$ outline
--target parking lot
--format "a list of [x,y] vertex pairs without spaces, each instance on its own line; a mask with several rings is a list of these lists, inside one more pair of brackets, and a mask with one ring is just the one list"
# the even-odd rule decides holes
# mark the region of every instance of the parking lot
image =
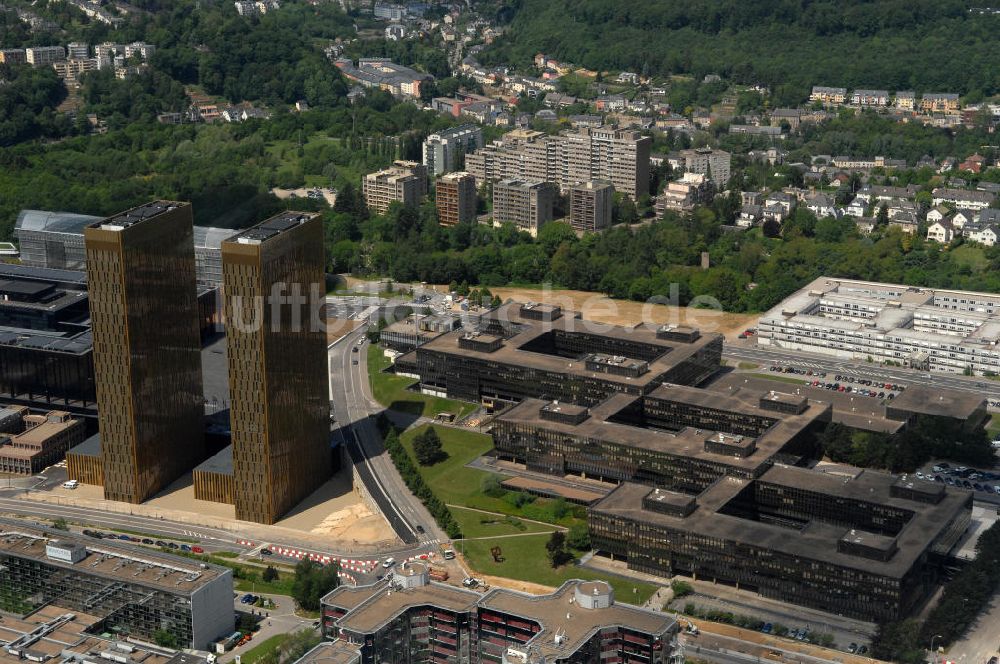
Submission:
[[914,474],[916,478],[923,481],[943,483],[949,486],[970,490],[976,493],[976,498],[1000,495],[1000,472],[971,468],[961,465],[942,461],[934,464],[930,464]]
[[773,373],[801,377],[807,385],[831,391],[889,401],[893,399],[905,389],[904,385],[856,376],[837,374],[789,366],[777,366],[771,365],[768,370]]

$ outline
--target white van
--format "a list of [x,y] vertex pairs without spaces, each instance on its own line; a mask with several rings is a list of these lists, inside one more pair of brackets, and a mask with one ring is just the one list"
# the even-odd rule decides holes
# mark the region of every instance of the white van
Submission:
[[68,480],[62,484],[62,487],[66,489],[75,489],[79,486],[79,482],[76,480]]

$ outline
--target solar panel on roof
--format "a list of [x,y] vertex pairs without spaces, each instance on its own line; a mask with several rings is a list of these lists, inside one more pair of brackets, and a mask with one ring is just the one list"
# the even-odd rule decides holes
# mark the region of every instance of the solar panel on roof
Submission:
[[284,231],[299,225],[301,217],[297,215],[295,216],[283,216],[268,220],[264,222],[260,225],[260,228],[265,228],[277,231]]

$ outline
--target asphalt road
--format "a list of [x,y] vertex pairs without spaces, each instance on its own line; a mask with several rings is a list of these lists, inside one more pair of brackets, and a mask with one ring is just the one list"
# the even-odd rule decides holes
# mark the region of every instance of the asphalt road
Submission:
[[416,497],[409,491],[382,445],[382,440],[373,418],[384,409],[371,397],[367,374],[367,340],[361,347],[357,347],[358,340],[365,338],[363,329],[359,329],[334,344],[329,350],[331,395],[339,433],[366,488],[399,538],[408,545],[424,544],[431,545],[445,538],[434,520]]
[[901,382],[907,385],[923,385],[936,388],[946,388],[979,394],[992,401],[1000,401],[1000,382],[988,380],[981,377],[970,377],[946,373],[919,371],[902,367],[891,367],[874,364],[839,359],[834,357],[773,348],[762,348],[755,346],[726,343],[723,350],[724,357],[766,365],[796,366],[806,368],[819,368],[827,372],[884,378],[889,382]]

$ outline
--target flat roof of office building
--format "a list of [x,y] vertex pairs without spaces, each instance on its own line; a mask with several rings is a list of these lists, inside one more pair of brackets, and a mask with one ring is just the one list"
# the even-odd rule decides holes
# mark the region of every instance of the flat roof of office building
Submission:
[[748,390],[740,390],[730,393],[666,384],[658,387],[645,397],[706,407],[729,412],[750,414],[774,419],[773,425],[755,439],[756,449],[746,457],[707,451],[704,442],[715,434],[732,432],[687,426],[675,432],[638,426],[610,419],[642,397],[623,394],[617,394],[591,408],[589,417],[578,424],[543,418],[540,411],[549,403],[536,399],[525,399],[500,416],[499,422],[515,422],[586,439],[597,439],[682,457],[707,461],[751,472],[766,463],[798,434],[814,422],[826,416],[830,408],[829,404],[809,403],[805,411],[799,414],[761,410],[757,405],[762,393]]
[[[23,619],[7,613],[0,624],[0,642],[14,647],[21,655],[9,653],[7,647],[0,651],[0,662],[49,661],[74,661],[89,664],[104,664],[115,661],[131,664],[206,664],[207,658],[198,655],[140,643],[106,639],[86,632],[97,627],[100,621],[98,617],[62,607],[57,603],[46,605]],[[44,626],[50,630],[36,638],[31,634]],[[23,646],[16,645],[19,639],[24,639]]]
[[238,232],[227,239],[222,243],[256,244],[264,242],[301,225],[317,216],[315,212],[299,212],[290,211],[281,213],[263,221],[256,225]]
[[225,446],[223,449],[194,468],[194,472],[203,472],[224,475],[234,475],[233,462],[233,453],[232,444]]
[[130,209],[99,221],[89,224],[87,228],[100,228],[104,230],[120,231],[155,218],[172,210],[191,205],[189,203],[161,200],[157,200]]
[[[210,564],[205,564],[153,550],[117,544],[108,539],[97,540],[78,534],[30,525],[22,521],[0,519],[0,553],[21,558],[39,560],[48,565],[85,575],[98,576],[125,583],[142,585],[175,594],[190,595],[208,583],[225,574],[232,573],[228,569]],[[74,564],[50,558],[46,552],[46,545],[54,541],[86,548],[86,557]]]
[[95,457],[100,457],[101,453],[101,439],[99,433],[95,433],[80,443],[69,450],[67,454],[72,454],[80,456]]
[[[478,602],[481,609],[517,616],[538,623],[542,629],[523,647],[544,657],[544,661],[558,661],[576,652],[597,631],[603,628],[620,626],[647,634],[656,635],[671,632],[676,623],[672,615],[643,609],[616,601],[604,608],[587,608],[576,601],[569,603],[578,593],[586,596],[609,594],[610,586],[602,581],[568,580],[553,592],[546,595],[533,595],[503,588],[493,589]],[[555,638],[556,634],[562,635],[560,639]]]
[[361,657],[360,646],[341,640],[323,642],[314,647],[293,664],[353,664],[360,661]]
[[894,398],[888,407],[895,409],[933,416],[948,417],[966,420],[972,418],[977,411],[986,409],[986,400],[982,395],[969,392],[936,388],[919,385],[915,385],[908,388]]
[[[630,482],[621,484],[599,503],[590,508],[592,512],[639,523],[648,523],[712,538],[770,550],[890,577],[899,577],[908,572],[916,560],[925,552],[959,512],[971,508],[971,493],[946,488],[943,498],[936,504],[892,496],[891,489],[898,477],[865,469],[851,477],[780,465],[774,465],[757,480],[747,480],[730,477],[722,477],[696,498],[697,508],[686,517],[672,515],[644,509],[643,500],[655,488]],[[719,511],[753,481],[777,485],[830,496],[831,500],[859,501],[900,509],[912,515],[895,538],[899,549],[889,560],[880,561],[838,551],[838,542],[852,529],[813,519],[800,530],[723,513]]]
[[[485,361],[531,368],[551,372],[591,377],[609,382],[642,386],[658,381],[660,376],[702,350],[707,344],[722,338],[717,333],[703,334],[691,342],[660,339],[657,335],[657,327],[640,325],[633,327],[614,326],[582,320],[577,313],[564,311],[562,316],[552,321],[542,321],[521,317],[521,303],[509,302],[482,317],[481,326],[492,320],[499,320],[512,325],[515,331],[514,335],[503,340],[499,348],[491,352],[459,346],[459,341],[470,333],[463,329],[441,335],[420,347],[415,353],[431,352],[475,358]],[[637,377],[632,377],[587,370],[584,358],[574,359],[523,348],[551,331],[559,331],[591,335],[646,345],[658,355],[649,362],[649,371]],[[492,336],[480,334],[479,338],[488,340]]]
[[[435,582],[431,582],[419,587],[406,589],[390,589],[388,581],[384,580],[374,585],[356,588],[355,591],[367,589],[367,594],[337,621],[339,628],[358,633],[373,633],[408,609],[428,605],[457,612],[468,611],[475,607],[481,596],[474,592]],[[323,599],[324,603],[349,608],[339,602],[339,588]],[[345,592],[349,601],[355,593]]]

